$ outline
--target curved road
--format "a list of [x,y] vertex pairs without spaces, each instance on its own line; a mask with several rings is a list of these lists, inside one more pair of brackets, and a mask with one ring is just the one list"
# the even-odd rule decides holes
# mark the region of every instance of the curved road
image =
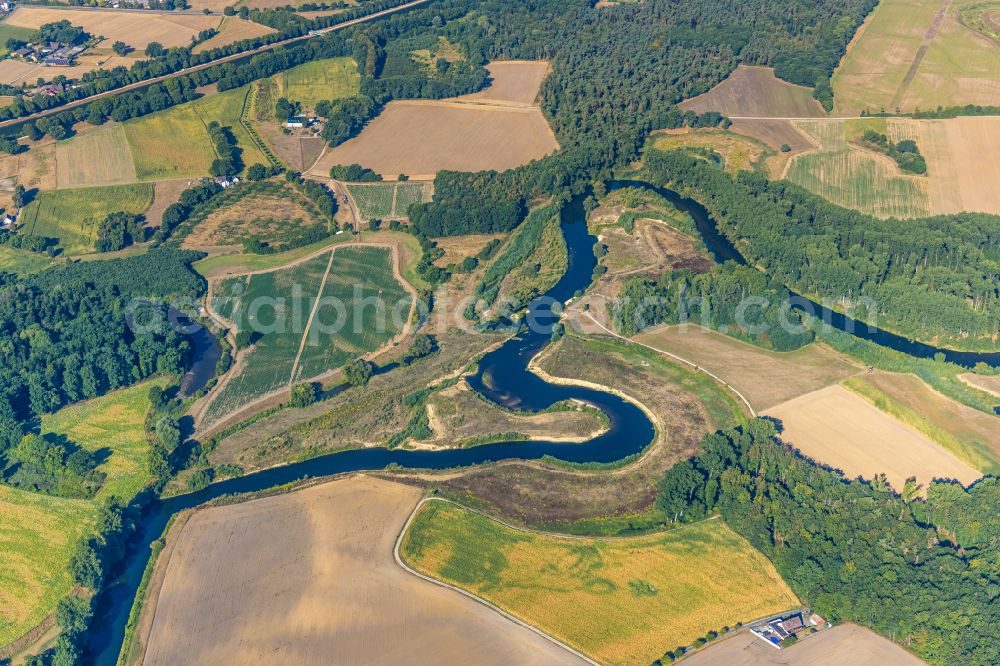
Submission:
[[331,32],[343,29],[430,2],[430,0],[413,0],[404,4],[308,33],[302,36],[290,38],[224,57],[191,67],[185,68],[169,74],[151,78],[90,96],[56,107],[24,116],[0,122],[0,129],[18,125],[88,104],[99,99],[120,94],[211,67],[231,61],[245,58],[280,47],[285,46]]

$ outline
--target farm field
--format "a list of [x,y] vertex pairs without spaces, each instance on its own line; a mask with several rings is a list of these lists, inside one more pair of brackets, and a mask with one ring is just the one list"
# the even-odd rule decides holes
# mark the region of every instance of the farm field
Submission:
[[207,51],[246,39],[252,39],[275,33],[276,29],[235,16],[227,16],[216,26],[220,33],[197,45],[192,51],[196,54]]
[[45,23],[67,20],[95,36],[104,36],[108,44],[122,40],[140,52],[151,42],[156,41],[167,47],[189,45],[192,38],[205,29],[219,27],[220,17],[197,14],[177,14],[151,11],[137,12],[103,9],[99,11],[82,11],[50,7],[25,6],[21,5],[5,21],[8,25],[36,29]]
[[862,397],[838,384],[798,397],[767,410],[766,414],[779,420],[784,428],[779,437],[816,461],[842,470],[848,478],[862,477],[870,479],[883,472],[894,489],[902,490],[906,479],[914,476],[925,488],[933,478],[954,478],[967,485],[978,479],[981,473],[918,431],[881,411]]
[[960,376],[962,380],[976,387],[1000,397],[1000,376],[990,376],[978,375],[971,373],[967,373]]
[[[411,298],[396,280],[389,250],[375,247],[337,247],[282,269],[225,279],[212,292],[212,306],[220,316],[234,323],[237,330],[253,330],[260,338],[232,372],[234,376],[222,381],[205,413],[204,422],[210,424],[230,413],[272,392],[286,387],[294,381],[303,381],[338,369],[346,361],[376,350],[400,333],[408,322]],[[271,297],[280,299],[275,306],[258,307]],[[317,297],[321,299],[321,307],[314,308]],[[368,301],[378,299],[378,307]]]
[[281,80],[282,94],[290,100],[300,102],[306,109],[315,109],[316,104],[323,100],[332,100],[357,95],[360,89],[360,76],[355,61],[348,57],[311,61],[275,76]]
[[500,101],[532,106],[535,102],[542,84],[549,71],[548,61],[493,61],[486,65],[492,82],[485,90],[459,97],[455,101]]
[[132,151],[137,177],[141,180],[155,180],[202,176],[207,176],[215,156],[214,147],[208,134],[207,125],[213,121],[230,128],[236,138],[246,167],[256,163],[270,164],[239,121],[249,87],[239,88],[211,95],[124,123],[127,138]]
[[67,255],[86,254],[93,251],[98,224],[111,212],[123,211],[135,214],[145,213],[152,201],[153,187],[148,184],[135,184],[40,192],[35,199],[24,210],[22,217],[23,233],[58,238],[60,246]]
[[72,139],[56,143],[56,186],[61,189],[136,182],[136,172],[127,139],[122,125],[114,124],[80,134]]
[[894,666],[920,666],[925,663],[891,641],[863,627],[847,623],[810,637],[794,646],[777,651],[747,631],[742,632],[720,641],[684,659],[686,666],[714,666],[718,664],[729,666],[869,666],[875,664],[890,664]]
[[[851,138],[862,133],[867,128],[879,130],[885,127],[885,120],[835,121],[796,121],[795,125],[810,137],[820,147],[815,151],[807,152],[792,158],[788,165],[786,176],[789,180],[837,204],[862,211],[881,218],[896,218],[919,217],[929,214],[931,207],[928,191],[929,177],[905,175],[891,158],[849,143]],[[928,172],[934,173],[929,165]]]
[[11,59],[4,59],[0,64],[0,83],[14,85],[25,81],[31,83],[35,81],[40,73],[44,70],[42,67],[34,63]]
[[29,41],[33,36],[35,31],[31,28],[27,28],[10,24],[7,20],[0,22],[0,56],[4,56],[9,52],[6,47],[6,42],[10,39],[16,39],[24,41]]
[[401,553],[405,562],[419,572],[465,589],[605,664],[647,664],[659,658],[667,649],[688,644],[712,630],[797,606],[798,600],[767,559],[718,520],[704,521],[659,534],[614,540],[570,539],[513,529],[449,502],[429,501],[422,506],[403,538]]
[[183,527],[166,569],[162,588],[150,591],[147,608],[155,611],[149,636],[139,636],[145,646],[144,664],[205,663],[252,663],[274,659],[276,654],[293,663],[327,662],[332,653],[343,663],[402,663],[424,665],[460,666],[473,658],[477,664],[575,665],[585,663],[564,649],[469,598],[405,572],[393,559],[394,542],[421,494],[417,488],[357,476],[251,502],[198,510]]
[[107,480],[95,500],[71,500],[23,491],[0,484],[0,638],[0,646],[11,643],[44,619],[54,609],[58,600],[70,591],[72,582],[68,569],[70,559],[77,542],[93,524],[99,502],[116,495],[128,501],[149,481],[146,460],[148,449],[144,424],[149,407],[148,390],[153,385],[165,386],[166,380],[154,380],[67,407],[41,419],[41,432],[61,435],[90,451],[106,450],[111,454],[98,469],[107,474]]
[[835,95],[835,113],[840,114],[856,114],[863,110],[910,111],[969,104],[1000,105],[1000,50],[981,20],[980,11],[988,12],[990,5],[979,0],[956,0],[950,3],[939,0],[889,0],[879,4],[866,22],[863,32],[853,42],[832,81]]
[[430,184],[415,182],[366,183],[350,183],[345,186],[358,208],[362,220],[383,219],[397,219],[406,217],[408,208],[412,204],[430,200]]
[[495,107],[452,102],[415,100],[389,102],[381,114],[372,121],[360,135],[328,151],[310,172],[325,176],[333,165],[357,163],[374,170],[387,178],[405,174],[413,178],[430,180],[440,170],[476,171],[494,169],[500,171],[512,168],[545,156],[558,149],[558,144],[541,111],[537,108]]
[[700,113],[715,111],[730,117],[787,117],[800,118],[823,117],[827,114],[821,104],[813,98],[811,89],[785,82],[775,77],[772,69],[767,67],[739,65],[729,77],[706,93],[684,101],[679,106],[683,109]]
[[921,432],[977,469],[988,474],[1000,474],[1000,417],[984,413],[956,402],[936,392],[914,375],[880,372],[856,376],[846,381],[845,386],[868,400],[882,410]]
[[694,325],[688,325],[660,327],[641,333],[635,337],[636,341],[663,351],[674,353],[709,370],[740,391],[759,412],[797,397],[834,384],[861,371],[860,367],[826,347],[818,344],[813,344],[791,352],[773,352]]

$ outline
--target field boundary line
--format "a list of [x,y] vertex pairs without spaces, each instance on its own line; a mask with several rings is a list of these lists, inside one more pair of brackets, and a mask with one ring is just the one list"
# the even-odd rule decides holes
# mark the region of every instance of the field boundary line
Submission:
[[301,338],[299,348],[295,358],[289,379],[289,384],[294,384],[295,378],[308,335],[317,312],[319,308],[322,295],[331,270],[335,253],[335,249],[331,249],[330,256],[323,277],[316,293],[312,309]]
[[400,555],[400,548],[403,538],[407,533],[419,509],[427,502],[433,500],[451,502],[443,498],[424,497],[413,509],[398,536],[393,551],[393,556],[397,564],[405,571],[419,578],[434,584],[457,592],[489,608],[514,623],[531,631],[594,666],[601,666],[600,663],[544,631],[527,623],[492,603],[474,594],[449,583],[432,578],[413,569],[404,562]]
[[651,350],[659,354],[665,355],[689,365],[720,383],[734,393],[747,407],[752,417],[757,417],[758,415],[756,411],[745,396],[738,390],[730,384],[712,372],[694,362],[675,354],[623,336],[611,330],[598,321],[589,311],[585,313],[591,321],[601,329],[610,335],[616,338]]

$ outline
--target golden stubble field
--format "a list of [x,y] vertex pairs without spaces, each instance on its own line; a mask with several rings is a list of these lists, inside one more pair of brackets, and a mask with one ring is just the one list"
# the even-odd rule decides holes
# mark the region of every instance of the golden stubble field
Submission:
[[79,26],[94,36],[102,36],[110,43],[121,40],[141,52],[152,41],[158,42],[167,48],[175,46],[187,46],[200,31],[210,28],[219,28],[220,17],[200,14],[174,14],[167,12],[146,11],[142,12],[105,10],[97,11],[83,11],[50,7],[20,6],[4,22],[21,27],[36,29],[45,24],[67,19],[72,25]]
[[809,393],[767,410],[765,415],[778,419],[783,426],[780,438],[818,462],[842,470],[848,478],[863,477],[871,480],[876,474],[883,473],[896,491],[902,490],[906,478],[915,476],[918,482],[926,487],[933,478],[951,478],[967,485],[981,477],[980,472],[931,440],[922,433],[883,412],[859,395],[838,384]]
[[252,502],[199,510],[184,526],[168,564],[162,590],[153,590],[146,603],[155,603],[155,615],[146,645],[144,664],[209,663],[321,663],[492,664],[582,664],[582,660],[535,633],[516,624],[471,599],[406,572],[392,559],[395,540],[420,497],[419,489],[358,476]]
[[358,163],[391,178],[403,174],[419,179],[431,179],[441,170],[475,171],[492,169],[506,170],[546,156],[559,148],[555,137],[540,109],[531,103],[536,97],[548,65],[543,62],[490,63],[493,84],[488,89],[474,95],[438,101],[424,100],[393,101],[356,137],[327,152],[309,172],[316,175],[326,175],[333,165]]
[[792,84],[777,78],[770,67],[739,65],[727,78],[706,93],[684,101],[679,106],[684,109],[700,113],[716,111],[730,117],[789,117],[802,118],[823,117],[827,115],[820,103],[813,98],[811,89]]
[[903,648],[867,629],[853,624],[842,624],[807,639],[794,646],[777,651],[762,640],[745,631],[718,642],[686,658],[683,663],[687,666],[869,666],[876,664],[896,666],[920,666],[925,663],[909,653]]

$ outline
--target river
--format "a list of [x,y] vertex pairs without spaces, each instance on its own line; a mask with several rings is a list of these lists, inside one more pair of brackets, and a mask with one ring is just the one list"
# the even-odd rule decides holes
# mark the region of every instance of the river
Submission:
[[[122,563],[115,569],[116,578],[98,597],[88,645],[95,664],[116,664],[132,604],[149,556],[149,545],[161,535],[171,515],[224,495],[259,491],[309,477],[321,477],[345,472],[381,469],[388,465],[437,470],[509,459],[537,459],[547,455],[571,462],[613,462],[642,451],[652,440],[656,430],[643,411],[635,405],[612,394],[581,387],[549,384],[526,369],[530,360],[549,343],[558,315],[552,308],[588,287],[597,260],[593,249],[596,239],[587,232],[582,195],[563,208],[561,223],[569,254],[567,271],[553,288],[530,304],[527,317],[534,323],[482,359],[475,374],[467,379],[472,387],[508,409],[540,410],[562,400],[576,399],[600,408],[611,421],[607,432],[585,443],[561,443],[541,441],[496,443],[465,449],[434,451],[367,449],[331,454],[217,483],[200,491],[154,502],[147,507]],[[719,260],[746,262],[733,245],[719,233],[714,222],[701,205],[666,189],[635,181],[618,181],[608,188],[641,187],[653,190],[691,215],[710,252]],[[1000,364],[1000,354],[975,354],[933,348],[863,324],[856,324],[855,335],[916,356],[929,357],[941,351],[950,361],[971,365],[980,360]],[[816,314],[842,330],[852,324],[852,320],[803,298],[801,303],[810,304]],[[206,337],[195,349],[210,350]],[[194,355],[207,368],[203,353]]]

